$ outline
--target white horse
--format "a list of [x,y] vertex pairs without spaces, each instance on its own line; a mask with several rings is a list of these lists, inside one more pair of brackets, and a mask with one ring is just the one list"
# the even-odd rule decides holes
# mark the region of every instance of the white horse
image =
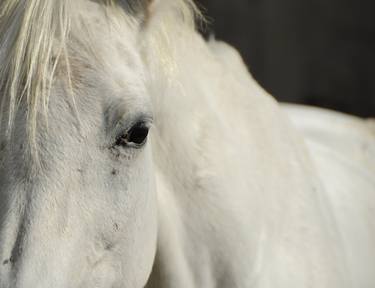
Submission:
[[1,103],[0,228],[0,288],[92,288],[123,287],[204,288],[265,287],[375,288],[375,130],[363,120],[323,111],[305,108],[285,107],[292,121],[275,100],[266,94],[250,76],[237,52],[226,44],[212,40],[206,43],[193,28],[194,5],[188,0],[1,0],[0,5],[0,94]]

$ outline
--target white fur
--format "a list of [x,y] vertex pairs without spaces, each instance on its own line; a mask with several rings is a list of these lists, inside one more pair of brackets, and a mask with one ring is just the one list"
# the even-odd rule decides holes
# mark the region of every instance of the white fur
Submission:
[[[347,159],[362,169],[355,172],[342,168],[335,158],[326,158],[314,146],[315,137],[311,146],[309,135],[296,129],[275,100],[264,92],[250,76],[237,52],[226,44],[212,40],[207,43],[191,28],[191,1],[163,0],[154,1],[149,8],[149,19],[145,22],[124,13],[116,4],[104,7],[101,1],[80,0],[72,19],[66,44],[68,59],[59,61],[51,88],[46,121],[36,119],[35,144],[38,149],[38,160],[28,150],[27,133],[31,119],[24,115],[29,101],[22,101],[15,113],[13,129],[10,140],[2,133],[0,180],[0,288],[145,287],[181,288],[246,287],[272,288],[279,287],[373,287],[374,253],[374,183],[364,175],[374,176],[373,163],[360,155]],[[111,148],[117,136],[139,117],[154,121],[149,143],[140,150]],[[360,198],[356,198],[356,185],[347,189],[339,179],[360,185],[363,189]],[[371,152],[375,144],[373,134],[368,133],[367,143]],[[338,143],[356,143],[349,134]],[[330,150],[337,140],[335,136],[325,143]],[[346,195],[342,200],[336,186]],[[297,116],[295,122],[299,123],[305,118]],[[43,113],[43,107],[36,106],[37,112]],[[360,167],[373,167],[366,172]],[[3,92],[2,99],[10,96]]]
[[333,215],[339,232],[339,240],[343,248],[342,252],[345,257],[348,273],[353,287],[375,287],[375,278],[373,274],[375,263],[375,251],[374,247],[375,239],[375,224],[374,220],[375,214],[375,135],[365,120],[331,111],[315,108],[288,105],[285,107],[288,114],[299,130],[304,136],[327,195],[329,208]]

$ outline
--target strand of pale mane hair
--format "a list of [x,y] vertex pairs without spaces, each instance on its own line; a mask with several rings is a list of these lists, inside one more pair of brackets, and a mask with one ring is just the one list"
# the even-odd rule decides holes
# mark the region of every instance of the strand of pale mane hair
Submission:
[[[68,5],[70,1],[52,0],[3,0],[0,9],[0,61],[1,65],[0,70],[1,112],[1,121],[7,113],[6,135],[10,137],[10,131],[13,125],[16,112],[21,102],[25,99],[27,109],[26,113],[28,122],[27,133],[30,140],[35,141],[36,125],[36,120],[39,104],[46,110],[48,106],[48,91],[52,82],[58,59],[63,55],[67,59],[65,44],[69,29]],[[56,36],[60,44],[56,57],[52,57],[55,47]],[[50,62],[54,59],[54,64]]]
[[[1,100],[0,121],[7,120],[6,135],[10,137],[16,114],[21,102],[25,101],[26,106],[28,140],[36,147],[35,137],[36,133],[38,112],[41,104],[45,113],[48,107],[49,94],[59,60],[63,60],[68,73],[67,82],[72,83],[69,74],[69,61],[67,44],[71,27],[71,21],[77,1],[73,0],[2,0],[0,5],[0,96]],[[164,4],[169,5],[178,12],[179,16],[186,22],[193,18],[195,14],[199,14],[192,0],[160,0]],[[125,0],[97,0],[108,6],[124,3]],[[161,33],[168,34],[165,28]],[[165,35],[164,39],[168,39],[169,35]],[[69,84],[70,91],[73,85]]]

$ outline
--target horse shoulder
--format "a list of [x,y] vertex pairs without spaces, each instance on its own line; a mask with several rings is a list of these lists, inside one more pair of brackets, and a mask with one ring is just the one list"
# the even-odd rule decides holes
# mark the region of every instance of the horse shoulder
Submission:
[[373,223],[375,211],[375,136],[368,122],[359,118],[327,110],[287,104],[284,108],[297,128],[303,136],[315,165],[324,188],[328,206],[332,214],[340,236],[338,242],[342,243],[342,252],[345,257],[346,266],[352,282],[358,287],[375,287],[375,279],[372,268],[375,267],[375,227]]

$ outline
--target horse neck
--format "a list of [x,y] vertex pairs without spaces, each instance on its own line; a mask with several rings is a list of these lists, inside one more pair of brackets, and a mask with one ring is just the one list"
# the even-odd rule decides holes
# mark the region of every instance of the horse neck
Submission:
[[[237,52],[223,44],[212,42],[208,44],[195,32],[187,30],[173,37],[173,54],[175,62],[171,74],[163,73],[164,81],[153,81],[156,85],[153,92],[156,122],[153,140],[153,149],[158,181],[158,193],[162,214],[171,213],[164,219],[176,219],[168,224],[177,231],[188,229],[188,225],[197,227],[197,223],[185,224],[197,220],[203,226],[204,218],[198,219],[199,211],[193,216],[184,214],[196,208],[188,205],[197,205],[204,209],[211,203],[210,196],[216,200],[215,208],[225,211],[234,207],[239,207],[238,216],[244,211],[249,222],[244,227],[251,226],[253,230],[249,240],[253,245],[252,256],[268,266],[270,273],[282,262],[282,248],[291,257],[294,265],[300,265],[302,279],[314,265],[323,265],[326,269],[322,275],[322,283],[339,271],[340,256],[334,240],[339,238],[333,230],[335,224],[330,215],[329,207],[325,205],[324,193],[307,151],[299,135],[294,130],[273,99],[269,97],[249,75]],[[230,167],[238,171],[240,166],[229,166],[226,171],[234,177],[228,181],[236,180],[244,182],[244,192],[225,197],[232,189],[223,182],[216,183],[227,193],[209,195],[212,191],[201,194],[195,192],[200,189],[205,177],[221,171],[200,170],[202,161],[207,161],[206,141],[202,141],[205,132],[209,132],[219,144],[223,139],[220,134],[220,128],[224,135],[231,128],[229,123],[236,124],[235,119],[239,119],[240,130],[246,131],[249,138],[243,140],[248,144],[245,158],[249,159],[243,168],[242,177],[236,179]],[[223,114],[232,108],[223,107],[223,103],[233,107],[232,119]],[[159,66],[159,72],[151,73],[158,76],[163,68]],[[228,143],[225,149],[230,149],[232,143]],[[242,178],[258,177],[247,181]],[[287,239],[294,239],[293,244],[289,243]],[[247,124],[241,126],[241,121]],[[256,269],[266,269],[262,266]]]

